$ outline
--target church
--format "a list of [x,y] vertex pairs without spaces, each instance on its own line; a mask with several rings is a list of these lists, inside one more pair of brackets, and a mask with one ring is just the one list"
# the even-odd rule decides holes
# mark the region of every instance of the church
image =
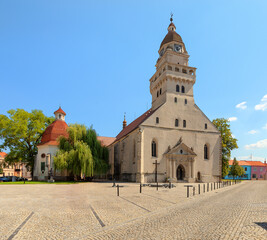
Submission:
[[169,180],[176,182],[182,181],[187,182],[207,182],[218,181],[221,177],[221,164],[222,166],[221,153],[222,149],[220,133],[208,118],[195,103],[193,89],[196,79],[196,68],[188,65],[189,56],[184,43],[180,35],[176,33],[176,28],[171,17],[171,22],[168,27],[168,31],[158,50],[159,56],[157,60],[155,73],[150,79],[150,92],[152,96],[152,106],[149,110],[128,125],[124,118],[122,131],[117,135],[115,141],[109,145],[109,159],[111,167],[110,172],[113,178],[123,181],[144,182],[165,182]]

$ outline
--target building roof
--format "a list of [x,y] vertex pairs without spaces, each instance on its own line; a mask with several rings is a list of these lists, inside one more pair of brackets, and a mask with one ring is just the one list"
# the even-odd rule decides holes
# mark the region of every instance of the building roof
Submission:
[[155,112],[155,110],[153,111],[150,109],[143,114],[128,125],[116,136],[116,141],[117,141],[128,134],[134,130],[150,116]]
[[[253,161],[243,160],[239,160],[238,163],[240,166],[266,166],[266,164],[261,162],[262,161]],[[233,160],[229,160],[229,165],[232,165],[233,164]]]
[[108,146],[113,143],[116,139],[117,138],[111,137],[98,136],[97,139],[98,140],[100,141],[102,146]]
[[66,115],[66,114],[61,108],[60,106],[59,109],[54,112],[54,114],[59,113],[64,114],[62,115]]
[[7,155],[8,154],[4,152],[0,152],[0,156],[1,158],[5,158]]
[[60,120],[56,120],[48,126],[42,135],[41,141],[39,145],[45,145],[43,144],[50,145],[58,145],[57,141],[58,137],[63,136],[68,137],[68,135],[67,130],[68,126],[65,121]]
[[174,31],[168,31],[168,32],[165,37],[161,43],[160,48],[165,44],[173,41],[180,43],[183,43],[181,36]]

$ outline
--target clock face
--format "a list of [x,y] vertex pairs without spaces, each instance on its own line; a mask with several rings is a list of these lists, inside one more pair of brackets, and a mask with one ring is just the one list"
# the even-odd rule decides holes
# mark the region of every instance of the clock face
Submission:
[[182,46],[177,44],[174,45],[174,50],[177,52],[182,52]]

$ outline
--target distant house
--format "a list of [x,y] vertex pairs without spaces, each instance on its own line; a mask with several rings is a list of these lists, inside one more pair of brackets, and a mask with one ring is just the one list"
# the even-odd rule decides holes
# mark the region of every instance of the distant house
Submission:
[[[243,167],[245,171],[245,173],[244,175],[240,177],[236,177],[236,179],[243,180],[267,180],[267,167],[266,160],[264,163],[260,161],[253,161],[241,160],[237,162],[239,163],[239,165]],[[233,176],[229,175],[228,175],[224,178],[227,179],[233,179]],[[233,160],[229,160],[229,166],[231,167],[233,163]]]

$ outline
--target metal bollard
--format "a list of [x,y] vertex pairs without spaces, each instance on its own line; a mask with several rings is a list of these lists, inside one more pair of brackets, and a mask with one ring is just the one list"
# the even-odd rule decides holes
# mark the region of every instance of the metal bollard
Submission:
[[214,191],[216,189],[216,185],[214,181]]
[[189,186],[187,186],[187,198],[189,198]]
[[198,184],[198,185],[199,195],[200,193],[200,184]]
[[140,193],[142,193],[142,184],[140,182]]
[[117,183],[117,196],[119,196],[119,185]]
[[207,183],[207,192],[209,192],[209,183]]
[[203,193],[205,193],[205,182],[203,185]]
[[157,192],[158,190],[158,181],[157,183]]
[[213,189],[213,184],[211,182],[211,192]]
[[217,181],[217,190],[219,187],[219,183]]
[[193,187],[193,196],[195,196],[195,187]]
[[169,182],[169,189],[171,189],[171,182]]

